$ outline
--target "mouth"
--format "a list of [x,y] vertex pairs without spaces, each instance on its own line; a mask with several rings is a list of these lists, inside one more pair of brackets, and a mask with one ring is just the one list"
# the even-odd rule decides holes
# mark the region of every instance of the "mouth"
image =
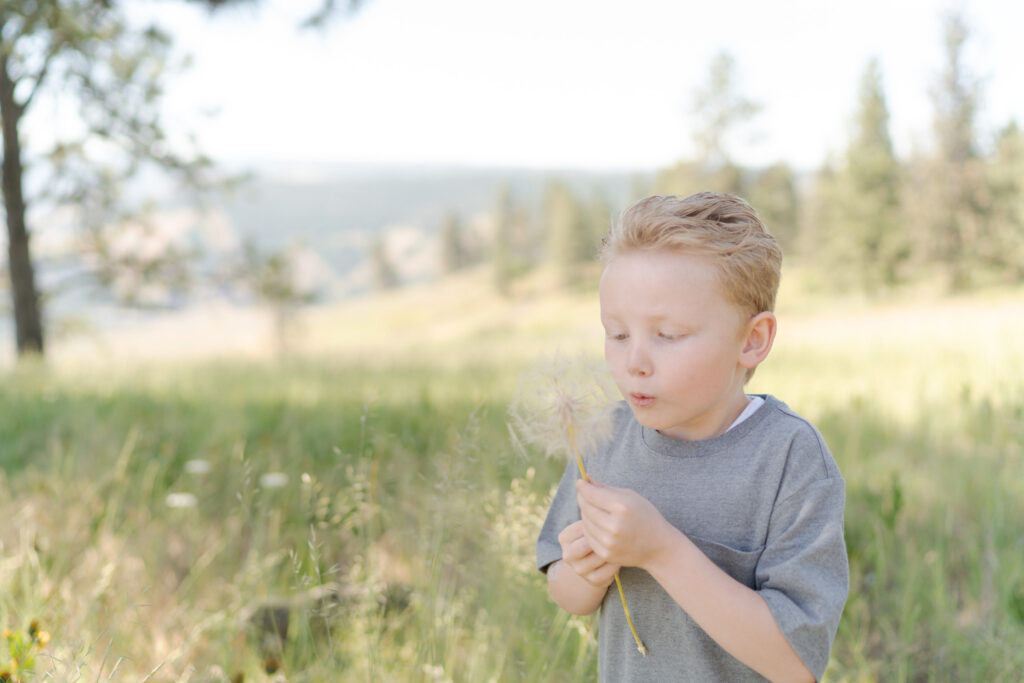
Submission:
[[655,397],[640,393],[629,393],[629,399],[631,404],[636,407],[646,407],[650,405],[655,401]]

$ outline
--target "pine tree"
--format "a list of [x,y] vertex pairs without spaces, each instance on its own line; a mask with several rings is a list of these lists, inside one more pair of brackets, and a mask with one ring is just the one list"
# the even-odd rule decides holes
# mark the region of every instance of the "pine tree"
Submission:
[[515,211],[514,204],[510,189],[506,185],[498,189],[493,215],[493,230],[492,257],[493,279],[496,290],[503,296],[509,296],[511,289],[511,284],[514,277],[514,231]]
[[882,72],[878,60],[869,61],[861,79],[857,113],[854,120],[854,134],[847,148],[842,182],[844,186],[843,211],[851,237],[852,253],[848,255],[856,262],[862,284],[870,290],[896,284],[900,278],[899,267],[909,256],[909,239],[901,229],[901,169],[893,148],[889,127],[889,113],[883,85]]
[[602,242],[611,228],[613,221],[613,211],[612,204],[604,190],[599,188],[594,190],[586,211],[586,220],[587,226],[585,243],[582,248],[581,257],[587,261],[597,261]]
[[438,237],[440,252],[440,265],[443,273],[452,273],[465,267],[470,263],[469,255],[461,220],[457,212],[453,210],[447,213],[442,222]]
[[750,121],[761,109],[760,104],[743,96],[738,87],[737,65],[731,54],[723,51],[716,55],[710,65],[707,82],[693,92],[691,110],[694,122],[693,137],[699,161],[709,172],[732,165],[728,147],[737,130]]
[[978,265],[978,255],[986,236],[989,206],[984,185],[984,169],[977,141],[976,120],[981,98],[980,80],[971,73],[965,62],[964,53],[970,32],[963,15],[954,13],[945,16],[943,42],[945,63],[939,78],[931,92],[934,109],[933,130],[935,137],[935,154],[923,164],[927,174],[921,187],[926,191],[918,201],[923,203],[929,229],[926,244],[931,247],[931,255],[944,271],[951,289],[963,289],[970,285],[972,269]]
[[998,134],[994,154],[988,166],[987,184],[992,198],[992,229],[983,247],[983,254],[985,262],[995,267],[1013,281],[1024,281],[1024,131],[1015,121],[1011,121]]
[[852,118],[852,133],[843,156],[822,170],[817,176],[805,230],[811,231],[817,260],[833,283],[842,287],[858,287],[872,293],[895,284],[902,278],[901,267],[909,256],[910,238],[903,229],[904,220],[901,211],[901,190],[904,173],[895,155],[889,130],[889,113],[884,92],[881,68],[876,59],[866,65],[860,82],[857,109]]
[[384,291],[396,288],[400,282],[397,270],[389,253],[388,253],[386,236],[377,236],[371,244],[369,256],[375,285],[378,290]]
[[788,252],[795,248],[798,230],[799,206],[795,176],[788,165],[780,162],[765,169],[756,175],[751,183],[749,192],[745,193],[749,201],[773,235],[778,240],[784,251]]
[[549,258],[556,270],[560,283],[564,285],[575,284],[579,279],[581,263],[587,260],[589,233],[587,220],[579,201],[565,183],[555,180],[548,184],[544,197],[544,220],[548,246]]
[[829,157],[816,172],[802,207],[797,251],[806,257],[830,287],[848,288],[856,284],[846,255],[854,249],[849,242],[851,236],[844,226],[844,211],[843,182],[839,162]]

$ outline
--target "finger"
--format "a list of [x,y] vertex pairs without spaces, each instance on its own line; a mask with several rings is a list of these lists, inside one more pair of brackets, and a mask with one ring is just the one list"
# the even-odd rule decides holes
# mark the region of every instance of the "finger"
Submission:
[[583,578],[594,585],[602,586],[610,584],[619,569],[618,565],[608,563],[604,563],[594,569],[585,576]]
[[609,538],[608,534],[603,528],[596,524],[585,521],[584,527],[585,531],[584,538],[589,547],[590,551],[607,561],[609,554]]
[[590,544],[584,536],[566,546],[567,554],[576,559],[581,559],[593,553],[593,550]]
[[579,576],[584,577],[592,573],[600,567],[606,564],[605,560],[588,550],[583,556],[563,557],[563,559]]
[[607,510],[611,510],[622,502],[622,489],[596,484],[579,481],[576,484],[578,494],[594,506]]
[[582,527],[584,531],[590,526],[597,526],[607,529],[612,521],[613,513],[601,507],[594,504],[579,494],[577,501],[581,514]]
[[561,544],[567,544],[583,536],[583,529],[582,520],[578,520],[564,528],[558,535],[558,539]]

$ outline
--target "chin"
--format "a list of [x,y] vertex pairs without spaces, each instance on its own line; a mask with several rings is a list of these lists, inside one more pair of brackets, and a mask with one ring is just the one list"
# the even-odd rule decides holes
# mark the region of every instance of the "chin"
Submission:
[[659,431],[667,427],[666,425],[655,419],[651,415],[647,414],[642,409],[638,409],[632,409],[634,417],[638,423],[647,428]]

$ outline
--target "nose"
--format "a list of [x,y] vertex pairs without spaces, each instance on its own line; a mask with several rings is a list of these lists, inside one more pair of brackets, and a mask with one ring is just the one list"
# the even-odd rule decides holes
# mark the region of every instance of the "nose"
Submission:
[[652,374],[653,368],[648,350],[640,343],[635,343],[630,345],[627,358],[627,370],[631,376],[642,377]]

